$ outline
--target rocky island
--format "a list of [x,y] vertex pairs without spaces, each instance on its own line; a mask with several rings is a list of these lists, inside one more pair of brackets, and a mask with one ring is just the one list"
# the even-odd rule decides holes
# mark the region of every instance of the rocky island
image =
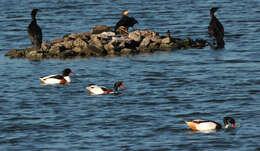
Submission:
[[[193,40],[189,38],[183,39],[177,38],[170,35],[169,30],[166,36],[161,36],[154,31],[150,30],[136,30],[128,34],[124,29],[119,28],[117,32],[115,32],[110,28],[104,25],[98,25],[93,27],[90,32],[74,33],[66,35],[62,38],[49,41],[44,41],[39,48],[39,46],[35,46],[28,47],[24,49],[15,49],[11,50],[4,55],[13,58],[27,58],[33,60],[56,58],[60,59],[77,58],[100,57],[122,56],[135,55],[142,53],[151,53],[157,51],[168,51],[181,50],[193,48],[197,49],[201,49],[210,44],[205,40],[199,39]],[[124,28],[123,26],[120,27]]]

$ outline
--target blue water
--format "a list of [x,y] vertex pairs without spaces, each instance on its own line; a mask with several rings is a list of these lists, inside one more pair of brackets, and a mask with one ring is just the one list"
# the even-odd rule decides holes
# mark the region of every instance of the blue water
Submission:
[[[67,0],[46,1],[42,2],[34,0],[22,1],[10,0],[0,2],[0,116],[0,150],[46,150],[51,151],[70,150],[98,150],[102,151],[129,150],[133,151],[148,150],[162,150],[166,151],[177,150],[202,150],[213,151],[218,150],[243,151],[260,150],[260,121],[260,64],[259,12],[260,2],[255,0],[248,1],[242,0],[228,0],[224,2],[215,0],[206,1],[200,0],[172,1],[168,0],[162,1],[156,0],[152,2],[108,0],[101,1]],[[36,62],[23,59],[10,59],[3,55],[9,50],[15,48],[24,48],[30,45],[30,41],[27,35],[26,28],[30,22],[30,12],[32,8],[40,8],[37,18],[43,32],[43,40],[51,40],[62,37],[66,34],[89,31],[94,25],[103,24],[113,27],[120,17],[122,9],[130,9],[130,16],[134,16],[139,22],[134,29],[152,29],[163,35],[168,29],[172,31],[176,37],[184,38],[188,37],[208,39],[207,28],[209,21],[209,9],[214,6],[222,6],[216,15],[225,27],[225,49],[218,51],[214,51],[207,47],[201,50],[192,49],[169,52],[159,52],[129,57],[95,58],[72,60],[45,60]],[[232,116],[238,122],[239,128],[209,133],[192,133],[184,123],[184,119],[207,119],[222,123],[223,116]],[[114,81],[124,80],[126,89],[119,95],[91,96],[85,88],[92,82],[112,88]],[[40,85],[39,77],[60,72],[65,68],[71,68],[76,74],[71,77],[72,83],[68,85],[48,86]]]

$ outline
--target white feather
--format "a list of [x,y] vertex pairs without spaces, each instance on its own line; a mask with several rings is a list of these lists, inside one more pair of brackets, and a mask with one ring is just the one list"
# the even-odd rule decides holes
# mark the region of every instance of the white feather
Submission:
[[201,131],[205,131],[212,130],[216,129],[217,125],[216,123],[212,122],[203,122],[196,125],[197,130]]
[[71,82],[70,77],[69,76],[65,76],[64,78],[68,83]]
[[104,91],[100,86],[96,85],[92,85],[88,87],[85,88],[88,90],[93,94],[100,95],[100,94],[104,94]]
[[46,84],[60,84],[60,79],[51,78],[46,78],[48,79],[41,80]]
[[[53,77],[54,77],[58,75],[59,74],[53,74],[55,75],[51,75],[40,78],[40,80],[44,82],[44,84],[60,84],[61,80],[62,79],[52,78]],[[70,83],[68,82],[72,82],[71,81],[69,76],[65,76],[64,78],[66,81],[66,82]]]

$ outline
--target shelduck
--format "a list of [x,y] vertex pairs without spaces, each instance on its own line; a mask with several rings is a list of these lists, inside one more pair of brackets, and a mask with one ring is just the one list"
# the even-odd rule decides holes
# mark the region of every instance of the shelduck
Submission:
[[70,70],[72,69],[66,68],[68,69],[64,69],[62,73],[63,74],[56,74],[43,77],[42,77],[39,79],[43,82],[42,85],[60,84],[64,84],[72,82],[71,81],[69,75],[71,74],[75,74]]
[[86,88],[89,92],[90,90],[90,93],[95,95],[110,94],[114,94],[118,93],[118,88],[120,87],[124,89],[125,88],[122,81],[118,81],[120,82],[116,82],[114,85],[114,90],[107,88],[103,86],[99,86],[95,84],[91,84],[87,87]]
[[[213,121],[206,120],[202,120],[196,119],[198,120],[188,120],[184,122],[194,131],[207,131],[218,130],[222,128],[221,124],[218,123]],[[229,117],[224,117],[223,121],[224,123],[224,128],[228,128],[229,126],[229,122],[234,129],[236,127],[235,120],[233,118]]]

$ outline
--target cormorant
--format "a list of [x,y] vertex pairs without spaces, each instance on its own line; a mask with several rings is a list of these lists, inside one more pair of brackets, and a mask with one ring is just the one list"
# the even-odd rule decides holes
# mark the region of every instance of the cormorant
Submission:
[[208,27],[208,33],[210,36],[212,40],[217,42],[217,48],[224,48],[225,43],[223,39],[224,37],[224,28],[223,26],[215,16],[214,13],[221,7],[213,7],[215,8],[211,8],[210,12],[211,20]]
[[130,12],[128,10],[124,10],[122,13],[122,16],[119,22],[118,21],[115,27],[115,31],[121,26],[123,26],[127,28],[127,31],[129,27],[132,27],[137,23],[139,22],[134,18],[133,17],[129,17],[126,15]]
[[36,45],[37,47],[41,47],[42,39],[42,31],[40,27],[38,25],[36,19],[36,15],[38,11],[38,9],[33,9],[31,13],[31,16],[32,20],[28,27],[27,26],[27,31],[29,35],[29,37],[33,45]]

